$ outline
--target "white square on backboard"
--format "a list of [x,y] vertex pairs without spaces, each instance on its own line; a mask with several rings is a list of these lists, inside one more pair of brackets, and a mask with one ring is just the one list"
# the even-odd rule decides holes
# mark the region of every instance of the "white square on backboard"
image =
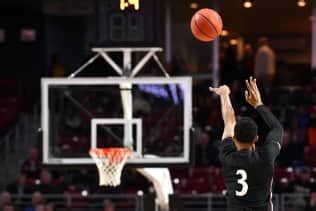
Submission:
[[142,153],[142,120],[137,118],[133,118],[132,120],[121,119],[117,118],[104,118],[100,119],[94,118],[91,121],[91,146],[92,148],[96,148],[97,146],[97,126],[101,124],[116,125],[123,125],[128,123],[129,121],[132,125],[136,125],[136,149],[133,150],[136,151],[140,156]]

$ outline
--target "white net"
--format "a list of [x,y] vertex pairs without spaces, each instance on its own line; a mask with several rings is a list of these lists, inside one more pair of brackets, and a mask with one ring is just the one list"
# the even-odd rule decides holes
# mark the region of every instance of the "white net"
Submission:
[[127,148],[93,148],[95,149],[90,149],[89,153],[95,162],[97,166],[99,174],[99,185],[102,186],[110,186],[114,187],[120,185],[121,181],[121,175],[123,167],[131,153],[131,150]]

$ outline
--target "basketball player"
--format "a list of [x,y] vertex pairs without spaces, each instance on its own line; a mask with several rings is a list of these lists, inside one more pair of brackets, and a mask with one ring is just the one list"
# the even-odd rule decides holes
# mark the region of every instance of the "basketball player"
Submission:
[[225,85],[218,88],[208,88],[213,92],[220,96],[222,115],[225,125],[221,143],[219,149],[219,157],[222,165],[225,184],[227,191],[228,211],[273,211],[271,199],[272,192],[272,182],[275,160],[280,151],[283,137],[283,130],[281,124],[262,102],[259,91],[257,87],[256,80],[250,77],[246,82],[247,89],[245,92],[246,101],[257,111],[267,125],[269,129],[266,139],[262,146],[256,148],[255,145],[258,139],[257,133],[258,129],[256,124],[250,117],[243,117],[236,121],[235,114],[230,101],[230,89]]

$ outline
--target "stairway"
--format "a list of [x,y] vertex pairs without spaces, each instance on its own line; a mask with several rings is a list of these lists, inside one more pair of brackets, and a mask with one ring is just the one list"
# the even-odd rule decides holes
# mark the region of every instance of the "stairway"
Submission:
[[3,190],[6,186],[8,184],[12,182],[16,179],[20,172],[20,168],[24,161],[27,157],[29,148],[32,145],[38,145],[39,141],[38,129],[40,124],[40,119],[38,110],[35,106],[33,113],[29,114],[21,113],[16,125],[0,140],[0,166],[3,168],[0,168],[0,190]]

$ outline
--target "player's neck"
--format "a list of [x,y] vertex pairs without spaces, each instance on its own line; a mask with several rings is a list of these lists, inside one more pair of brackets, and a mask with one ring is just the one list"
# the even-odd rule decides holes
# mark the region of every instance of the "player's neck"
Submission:
[[236,141],[235,140],[235,145],[237,149],[237,151],[246,150],[253,150],[255,149],[255,145],[253,144],[248,144],[240,143]]

